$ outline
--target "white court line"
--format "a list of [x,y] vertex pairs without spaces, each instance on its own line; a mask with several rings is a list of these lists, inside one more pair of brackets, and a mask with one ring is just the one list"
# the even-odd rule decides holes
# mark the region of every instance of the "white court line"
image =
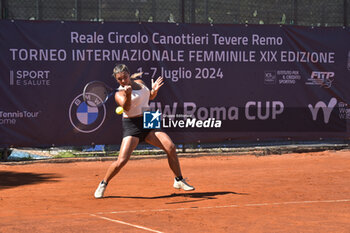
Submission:
[[130,226],[141,229],[152,232],[163,233],[163,232],[155,230],[141,226],[133,224],[132,224],[118,220],[112,219],[106,217],[94,215],[95,214],[89,214],[92,216],[106,220],[113,222]]
[[152,212],[176,211],[187,210],[209,209],[224,208],[233,208],[244,207],[265,206],[282,205],[303,204],[325,203],[333,203],[346,202],[350,202],[350,199],[345,199],[341,200],[326,200],[306,201],[295,201],[289,202],[269,203],[260,203],[252,204],[232,205],[218,206],[198,207],[181,208],[167,209],[158,209],[138,210],[129,210],[121,211],[105,212],[101,212],[95,214],[114,214],[131,213]]

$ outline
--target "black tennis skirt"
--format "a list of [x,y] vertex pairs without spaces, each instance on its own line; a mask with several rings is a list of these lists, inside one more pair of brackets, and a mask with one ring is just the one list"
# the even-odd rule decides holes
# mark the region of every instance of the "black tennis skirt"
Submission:
[[154,129],[144,129],[143,126],[143,116],[139,116],[141,117],[127,118],[123,118],[122,121],[123,134],[123,138],[129,136],[139,137],[139,142],[143,142],[149,133],[153,130],[156,130]]

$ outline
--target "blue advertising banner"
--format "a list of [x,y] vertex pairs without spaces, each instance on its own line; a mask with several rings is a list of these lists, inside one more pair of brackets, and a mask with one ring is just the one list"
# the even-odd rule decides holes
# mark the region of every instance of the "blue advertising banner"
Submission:
[[125,63],[133,73],[144,72],[141,78],[150,88],[152,79],[162,76],[166,83],[160,90],[156,99],[150,103],[152,110],[162,112],[161,118],[157,118],[163,130],[168,132],[176,143],[211,142],[240,139],[288,139],[350,138],[348,123],[350,116],[350,84],[348,80],[350,73],[350,28],[319,28],[271,25],[204,25],[196,24],[85,22],[2,21],[0,27],[0,146],[33,146],[107,144],[119,144],[121,140],[121,116],[115,113],[116,104],[113,98],[101,107],[92,108],[83,103],[82,93],[85,84],[96,79],[116,88],[118,84],[111,75],[116,63]]

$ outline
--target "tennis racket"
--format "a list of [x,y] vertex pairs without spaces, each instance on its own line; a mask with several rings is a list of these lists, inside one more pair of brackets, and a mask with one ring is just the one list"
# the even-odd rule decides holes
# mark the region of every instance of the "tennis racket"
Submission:
[[83,97],[84,101],[88,106],[93,107],[99,107],[106,103],[108,99],[112,96],[114,96],[115,92],[117,92],[117,89],[114,89],[108,86],[103,82],[99,81],[92,81],[85,85],[83,92]]

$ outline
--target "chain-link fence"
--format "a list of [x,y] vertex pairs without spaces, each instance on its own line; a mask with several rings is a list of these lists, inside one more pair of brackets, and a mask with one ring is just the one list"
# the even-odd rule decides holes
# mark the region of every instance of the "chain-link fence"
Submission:
[[59,0],[1,0],[1,19],[47,20],[109,21],[138,22],[168,22],[191,23],[234,24],[289,24],[309,26],[349,26],[350,8],[350,0],[334,0],[330,1],[326,0]]

